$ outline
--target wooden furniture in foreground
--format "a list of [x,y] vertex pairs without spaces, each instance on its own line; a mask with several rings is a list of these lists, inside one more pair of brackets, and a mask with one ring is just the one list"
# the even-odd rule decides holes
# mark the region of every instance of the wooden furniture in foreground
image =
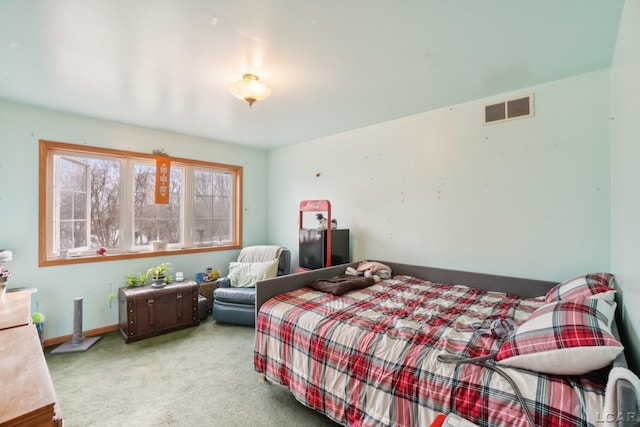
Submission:
[[30,310],[30,291],[6,292],[4,299],[0,299],[0,330],[23,325],[27,325],[31,323]]
[[45,360],[37,330],[30,320],[30,291],[8,292],[4,299],[0,300],[0,383],[2,391],[0,399],[0,426],[62,426],[63,422],[52,381]]
[[197,325],[200,323],[198,306],[199,286],[195,281],[187,280],[183,282],[175,282],[159,288],[155,288],[150,285],[137,288],[120,288],[118,297],[119,301],[119,330],[124,341],[128,343]]

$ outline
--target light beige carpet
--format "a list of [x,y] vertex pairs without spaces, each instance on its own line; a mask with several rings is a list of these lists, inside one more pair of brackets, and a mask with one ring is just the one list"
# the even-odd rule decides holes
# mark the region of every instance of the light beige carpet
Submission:
[[56,347],[47,348],[45,354],[62,411],[65,427],[103,426],[257,426],[338,426],[332,420],[305,407],[294,399],[290,392],[281,386],[264,382],[253,367],[254,328],[243,326],[217,324],[210,316],[198,326],[129,344],[124,343],[117,332],[106,334],[86,352],[54,355],[49,353]]

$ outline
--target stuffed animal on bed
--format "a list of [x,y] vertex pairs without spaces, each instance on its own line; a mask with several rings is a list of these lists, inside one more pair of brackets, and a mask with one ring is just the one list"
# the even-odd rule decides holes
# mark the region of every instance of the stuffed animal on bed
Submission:
[[[318,213],[317,215],[316,213],[316,219],[317,219],[319,223],[318,225],[318,229],[327,229],[327,220],[322,213]],[[331,223],[331,229],[337,229],[337,220],[332,218]]]
[[383,279],[387,279],[391,278],[391,268],[384,264],[378,262],[372,261],[363,261],[358,264],[357,268],[347,267],[345,274],[350,275],[362,276],[367,277],[372,277],[376,283]]

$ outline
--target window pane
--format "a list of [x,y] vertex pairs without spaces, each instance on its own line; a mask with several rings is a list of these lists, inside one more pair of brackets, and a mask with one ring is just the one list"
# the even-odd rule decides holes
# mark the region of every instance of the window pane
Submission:
[[68,249],[83,248],[87,246],[86,233],[87,229],[86,221],[65,221],[60,223],[60,249]]
[[[170,173],[170,199],[175,197],[179,198],[182,193],[182,172],[183,172],[181,168],[172,167]],[[170,202],[171,204],[171,199]],[[179,207],[179,202],[178,205]]]
[[69,220],[73,218],[73,192],[69,191],[64,191],[60,191],[60,196],[59,219],[61,220]]
[[91,202],[91,248],[97,248],[103,246],[110,249],[118,248],[120,244],[120,162],[115,160],[99,159],[89,159],[91,178],[90,192]]
[[232,178],[230,174],[226,173],[218,173],[214,175],[215,181],[215,195],[220,196],[227,196],[227,197],[232,195]]
[[86,221],[73,221],[73,247],[76,248],[87,247],[86,231],[87,233],[87,225]]
[[155,205],[155,186],[156,170],[155,165],[138,163],[134,167],[134,245],[147,245],[156,240],[164,240],[170,243],[177,244],[182,243],[182,223],[181,214],[183,169],[172,165],[170,173],[169,204]]
[[86,190],[87,165],[83,158],[66,156],[60,157],[59,168],[60,166],[59,178],[63,188],[68,191],[76,192],[78,191],[85,192]]
[[213,214],[214,218],[231,218],[231,205],[229,197],[215,197],[213,207]]
[[196,196],[194,200],[194,218],[210,218],[213,211],[213,197],[209,196]]
[[180,219],[180,203],[181,199],[180,194],[176,195],[170,194],[169,204],[161,205],[157,205],[158,217],[162,219]]
[[194,172],[194,190],[195,194],[193,202],[194,240],[198,246],[219,245],[232,240],[233,232],[233,175],[227,172],[213,169],[200,169]]
[[[58,222],[59,235],[58,240],[58,247],[53,250],[104,246],[112,249],[118,247],[120,213],[119,208],[120,201],[119,186],[120,165],[119,161],[108,159],[74,155],[56,155],[58,170],[56,193],[59,201],[58,209],[54,216]],[[62,221],[71,221],[71,224],[63,224]]]
[[211,174],[206,172],[200,171],[195,171],[194,176],[194,191],[196,196],[203,195],[208,195],[212,194],[213,190],[212,185],[212,178]]
[[167,220],[158,222],[159,228],[159,234],[160,240],[164,240],[170,243],[180,243],[181,239],[180,226],[180,220]]
[[214,244],[221,244],[221,242],[228,241],[232,239],[232,229],[230,220],[213,220],[214,236]]
[[[59,175],[57,181],[59,184],[58,192],[59,196],[59,206],[57,214],[58,221],[71,221],[68,227],[65,231],[66,237],[65,245],[69,245],[68,248],[75,248],[78,241],[73,221],[77,219],[86,219],[88,215],[86,201],[88,163],[84,159],[68,157],[59,157]],[[62,226],[60,222],[58,227],[61,231],[60,237],[62,238]],[[86,230],[86,226],[82,229]]]
[[77,192],[73,194],[72,198],[73,212],[73,219],[81,219],[86,220],[88,212],[87,211],[86,196],[87,196],[85,192]]
[[155,232],[156,228],[155,224],[155,220],[143,220],[137,219],[135,222],[135,245],[148,245],[151,241],[159,239]]
[[219,245],[232,239],[232,227],[231,222],[233,211],[232,207],[233,187],[231,174],[212,169],[208,170],[201,169],[194,172],[194,183],[195,195],[193,201],[194,240],[197,245]]
[[59,243],[60,249],[73,249],[73,226],[72,222],[68,221],[64,221],[60,223],[60,228]]
[[211,220],[194,220],[195,240],[196,245],[202,245],[206,242],[211,242],[213,233],[212,230],[213,229]]

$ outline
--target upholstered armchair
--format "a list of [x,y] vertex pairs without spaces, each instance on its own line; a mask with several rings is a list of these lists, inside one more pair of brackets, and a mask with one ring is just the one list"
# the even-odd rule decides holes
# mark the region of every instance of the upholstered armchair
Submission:
[[213,307],[213,319],[219,322],[239,324],[251,326],[255,326],[255,283],[261,280],[290,273],[290,267],[291,255],[289,249],[279,246],[251,246],[241,250],[237,262],[231,262],[229,268],[229,275],[216,281],[217,286],[213,293],[214,300]]

